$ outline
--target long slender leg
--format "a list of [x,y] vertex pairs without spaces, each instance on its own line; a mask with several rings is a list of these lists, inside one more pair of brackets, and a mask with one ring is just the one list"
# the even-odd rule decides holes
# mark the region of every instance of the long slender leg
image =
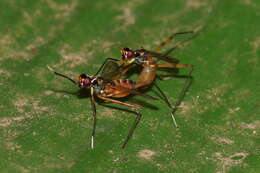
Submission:
[[91,138],[91,147],[93,150],[94,146],[94,139],[96,127],[96,119],[97,121],[96,112],[96,107],[94,101],[91,99],[92,110],[93,114],[93,126]]
[[134,122],[131,127],[125,140],[122,146],[122,149],[124,149],[126,145],[132,136],[134,132],[134,131],[136,128],[140,120],[142,115],[141,114],[140,112],[136,112],[136,117]]
[[184,86],[178,98],[178,99],[175,104],[173,108],[172,113],[173,114],[176,112],[184,97],[190,86],[192,82],[192,77],[191,75],[193,70],[193,66],[192,66],[188,75],[188,77],[185,82]]
[[96,108],[93,90],[91,87],[91,104],[93,115],[93,126],[91,138],[91,147],[93,150],[94,146],[94,139],[96,127],[96,123],[97,119],[96,114]]
[[180,32],[172,34],[172,35],[165,40],[160,44],[158,44],[160,45],[156,47],[153,51],[158,52],[159,52],[161,48],[162,48],[169,43],[170,43],[171,39],[172,40],[178,35],[192,33],[195,31],[188,31],[186,32]]
[[[172,108],[173,110],[173,107],[164,93],[156,83],[154,81],[154,85],[157,89],[161,95],[162,95],[165,102],[171,110]],[[176,128],[177,126],[178,128],[177,122],[176,124],[176,120],[173,113],[171,111],[171,115],[173,122]]]
[[[142,115],[141,114],[140,112],[134,112],[136,113],[136,117],[134,122],[131,127],[125,140],[122,146],[123,150],[124,149],[126,145],[132,136],[140,120]],[[98,97],[106,101],[108,101],[122,105],[123,105],[134,108],[135,109],[139,109],[140,107],[139,105],[124,103],[125,102],[120,102],[120,101],[105,97],[99,96]]]
[[188,64],[158,64],[157,67],[160,68],[179,68],[188,67],[192,67],[192,65]]
[[[184,86],[181,91],[179,96],[174,106],[172,106],[166,96],[156,83],[154,81],[154,84],[157,89],[161,94],[164,98],[164,100],[166,103],[172,110],[171,114],[172,118],[173,121],[176,127],[178,127],[178,126],[175,119],[174,115],[178,108],[178,107],[181,103],[186,93],[190,86],[192,81],[192,77],[191,75],[193,70],[193,66],[191,65],[179,64],[175,64],[177,65],[181,65],[183,67],[190,67],[190,70],[188,74],[188,77],[185,82]],[[158,67],[161,67],[166,68],[171,66],[171,64],[170,63],[168,67],[168,64],[162,64],[162,66],[158,65]]]
[[[192,36],[188,38],[178,42],[171,48],[162,54],[165,56],[166,56],[175,49],[180,46],[192,39],[198,35],[198,32],[196,32],[195,35]],[[193,33],[195,32],[190,32]]]
[[106,101],[112,102],[118,104],[130,107],[136,109],[140,109],[140,105],[135,104],[131,104],[123,102],[113,99],[107,97],[99,96],[98,94],[98,97]]
[[[160,68],[191,68],[192,71],[193,65],[187,64],[186,64],[158,64],[157,67]],[[167,80],[169,77],[164,78],[157,76],[160,80]]]
[[[158,64],[157,67],[160,68],[192,68],[192,65],[188,64]],[[167,80],[168,79],[170,75],[166,77],[162,77],[156,76],[161,80]]]

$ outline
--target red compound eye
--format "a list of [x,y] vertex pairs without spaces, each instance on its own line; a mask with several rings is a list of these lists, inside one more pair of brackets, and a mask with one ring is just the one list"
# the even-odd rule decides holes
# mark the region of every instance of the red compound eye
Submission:
[[135,54],[131,51],[127,51],[129,52],[126,52],[126,58],[128,59],[133,57],[134,55]]
[[85,74],[81,74],[79,77],[79,87],[83,87],[90,86],[91,85],[91,81],[92,79],[88,76]]
[[125,49],[121,50],[123,60],[125,60],[130,59],[134,57],[134,52],[128,48],[123,48]]
[[85,78],[84,81],[84,86],[90,86],[91,82],[91,79],[89,78]]

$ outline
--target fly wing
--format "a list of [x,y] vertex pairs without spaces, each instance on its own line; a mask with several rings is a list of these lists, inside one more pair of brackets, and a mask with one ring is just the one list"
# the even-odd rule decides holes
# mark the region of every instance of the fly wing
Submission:
[[100,74],[100,76],[106,80],[110,80],[109,81],[114,79],[114,77],[118,75],[121,70],[121,68],[119,64],[118,65],[117,61],[108,61],[104,66]]
[[160,60],[168,62],[168,63],[177,64],[179,63],[179,60],[175,58],[168,56],[158,53],[151,51],[147,51],[145,52],[145,56],[147,56],[154,57]]

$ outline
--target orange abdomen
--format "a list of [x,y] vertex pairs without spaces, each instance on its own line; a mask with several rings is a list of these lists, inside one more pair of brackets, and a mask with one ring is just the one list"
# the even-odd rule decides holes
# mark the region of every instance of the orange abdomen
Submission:
[[143,83],[145,87],[146,86],[147,86],[151,84],[154,80],[156,76],[157,65],[155,64],[145,64],[144,63],[143,68],[139,76],[137,83],[137,85]]
[[[105,88],[105,95],[109,97],[119,98],[128,96],[131,93],[126,90],[134,88],[134,84],[135,85],[133,81],[128,79],[123,80],[119,79],[120,80],[113,80],[113,85],[107,85]],[[125,91],[124,89],[125,87]],[[121,88],[123,89],[120,89]]]

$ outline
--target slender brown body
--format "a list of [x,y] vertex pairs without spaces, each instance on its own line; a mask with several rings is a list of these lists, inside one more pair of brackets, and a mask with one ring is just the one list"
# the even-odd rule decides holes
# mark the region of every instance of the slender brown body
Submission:
[[[135,57],[131,57],[129,58],[135,58],[137,62],[138,61],[141,61],[141,63],[139,62],[139,64],[143,67],[139,75],[139,77],[135,86],[135,88],[146,87],[144,86],[149,86],[152,84],[156,77],[156,72],[158,68],[173,68],[188,67],[192,67],[192,65],[186,64],[171,63],[163,64],[158,64],[153,58],[154,55],[156,57],[157,54],[149,54],[150,52],[143,49],[140,50],[135,50],[140,54],[140,58],[139,56]],[[130,69],[132,64],[134,61],[130,61],[130,63],[129,64],[129,60],[123,60],[122,62],[121,60],[122,66],[126,66],[124,71],[121,72],[120,77]]]
[[[136,86],[137,88],[142,87],[148,86],[152,84],[156,77],[156,74],[157,68],[180,68],[185,67],[192,68],[192,65],[186,64],[179,64],[179,60],[166,56],[157,52],[179,34],[194,33],[191,31],[188,32],[184,32],[176,33],[172,35],[163,42],[156,48],[152,51],[148,51],[144,49],[142,49],[132,50],[128,48],[124,48],[121,52],[122,56],[122,60],[118,62],[119,67],[120,66],[121,66],[126,68],[117,76],[121,76],[127,72],[131,67],[131,65],[135,63],[141,65],[143,68],[139,76]],[[156,58],[167,62],[166,64],[159,64],[152,58]]]
[[113,98],[120,98],[128,96],[130,94],[135,94],[143,96],[157,100],[157,98],[147,95],[144,94],[134,90],[137,87],[135,82],[129,79],[117,79],[109,80],[103,77],[96,76],[92,76],[85,74],[81,74],[78,78],[78,82],[74,80],[63,74],[57,72],[52,69],[53,68],[48,67],[50,71],[52,71],[54,74],[67,79],[73,83],[73,84],[77,85],[81,88],[88,87],[90,87],[91,93],[91,97],[90,97],[93,113],[93,126],[91,138],[91,147],[93,150],[94,146],[94,140],[96,125],[97,118],[96,115],[96,104],[95,97],[97,97],[105,101],[111,102],[113,103],[122,105],[135,109],[135,110],[128,111],[136,115],[135,121],[134,121],[122,146],[122,148],[124,148],[129,140],[133,134],[133,133],[141,118],[141,114],[138,110],[141,106],[137,104],[132,104],[121,101]]

